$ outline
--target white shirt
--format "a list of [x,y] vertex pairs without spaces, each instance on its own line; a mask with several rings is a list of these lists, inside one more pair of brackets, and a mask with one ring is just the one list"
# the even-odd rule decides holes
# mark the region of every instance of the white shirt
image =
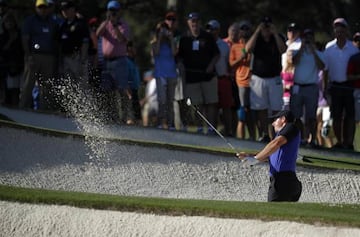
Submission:
[[325,70],[329,71],[328,72],[329,81],[341,83],[347,81],[347,73],[346,75],[348,61],[351,56],[359,52],[358,48],[354,46],[350,40],[347,40],[344,47],[342,49],[338,47],[336,39],[328,42],[325,49],[324,54]]
[[286,42],[287,48],[286,52],[282,54],[282,68],[284,69],[286,67],[287,63],[287,52],[290,50],[299,50],[301,46],[301,38],[299,37],[297,38],[293,41],[291,43],[288,41]]

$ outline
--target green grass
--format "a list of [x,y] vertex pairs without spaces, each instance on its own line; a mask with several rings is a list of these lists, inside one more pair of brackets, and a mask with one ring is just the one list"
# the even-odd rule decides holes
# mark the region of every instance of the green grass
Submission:
[[83,208],[88,208],[104,210],[125,211],[132,211],[168,215],[207,216],[212,217],[246,219],[260,219],[266,221],[285,220],[313,224],[315,223],[323,225],[339,226],[360,227],[360,205],[339,204],[299,203],[277,203],[255,202],[221,201],[180,199],[151,198],[143,197],[131,197],[99,194],[32,189],[0,185],[0,200],[23,202],[37,204],[50,204],[65,205]]

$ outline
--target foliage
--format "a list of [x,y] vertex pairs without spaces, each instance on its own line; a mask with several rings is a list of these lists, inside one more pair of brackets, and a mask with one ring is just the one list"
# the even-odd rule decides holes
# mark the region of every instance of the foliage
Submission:
[[[200,12],[204,23],[211,19],[216,19],[220,21],[222,25],[222,36],[225,37],[227,28],[232,22],[247,19],[251,21],[255,27],[262,17],[266,15],[271,16],[274,22],[278,27],[279,31],[285,33],[286,25],[291,22],[296,22],[305,27],[309,27],[316,31],[318,40],[325,42],[332,38],[332,33],[331,24],[334,18],[339,17],[343,17],[347,19],[351,27],[351,32],[360,31],[360,20],[357,12],[360,7],[360,2],[353,0],[321,0],[315,1],[311,0],[295,1],[275,0],[271,1],[251,0],[218,0],[196,1],[183,0],[179,1],[161,0],[120,0],[123,9],[125,17],[130,23],[132,30],[135,44],[138,49],[138,62],[142,70],[147,70],[150,66],[149,42],[151,35],[151,31],[157,22],[163,18],[167,8],[168,2],[177,2],[175,8],[179,16],[179,26],[182,32],[186,29],[186,16],[189,12],[194,11]],[[107,0],[73,0],[78,4],[80,12],[86,17],[96,16],[101,18],[106,6]],[[35,0],[8,0],[11,6],[21,11],[20,16],[28,15],[33,10]]]

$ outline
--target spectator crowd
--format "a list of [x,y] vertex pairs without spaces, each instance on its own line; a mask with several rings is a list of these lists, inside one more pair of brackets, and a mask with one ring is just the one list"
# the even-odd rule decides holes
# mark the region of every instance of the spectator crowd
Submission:
[[[179,32],[179,19],[175,11],[170,10],[164,14],[164,18],[155,25],[149,41],[153,67],[141,73],[136,61],[137,52],[131,28],[123,16],[124,9],[118,1],[112,0],[107,3],[105,17],[101,20],[95,17],[86,20],[72,0],[35,0],[35,14],[28,16],[20,26],[7,0],[0,0],[0,102],[6,106],[45,111],[67,111],[61,104],[55,89],[65,83],[83,90],[93,89],[102,95],[104,108],[108,114],[106,122],[133,125],[153,126],[164,129],[192,131],[205,134],[214,134],[213,129],[194,111],[202,113],[215,128],[219,128],[224,135],[268,143],[275,135],[268,118],[282,110],[291,110],[301,131],[302,145],[311,148],[322,146],[353,150],[356,126],[360,124],[360,32],[351,35],[349,26],[345,18],[335,18],[332,23],[334,39],[323,45],[317,39],[313,29],[303,27],[294,22],[290,22],[284,35],[269,16],[264,16],[255,26],[247,19],[231,24],[226,30],[216,18],[204,23],[200,12],[191,12],[186,17],[187,30]],[[222,30],[227,31],[227,38],[219,37]],[[186,104],[189,98],[192,106]],[[61,12],[56,11],[58,5]]]

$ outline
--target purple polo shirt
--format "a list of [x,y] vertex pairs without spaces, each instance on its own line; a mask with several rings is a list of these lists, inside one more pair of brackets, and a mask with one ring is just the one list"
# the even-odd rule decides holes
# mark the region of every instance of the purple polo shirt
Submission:
[[[105,58],[113,58],[125,56],[127,55],[127,41],[117,41],[115,31],[113,26],[109,21],[106,25],[106,29],[103,34],[102,37],[102,46],[103,54]],[[130,32],[128,24],[124,21],[120,20],[117,26],[122,35],[123,33],[128,40],[130,36]]]

